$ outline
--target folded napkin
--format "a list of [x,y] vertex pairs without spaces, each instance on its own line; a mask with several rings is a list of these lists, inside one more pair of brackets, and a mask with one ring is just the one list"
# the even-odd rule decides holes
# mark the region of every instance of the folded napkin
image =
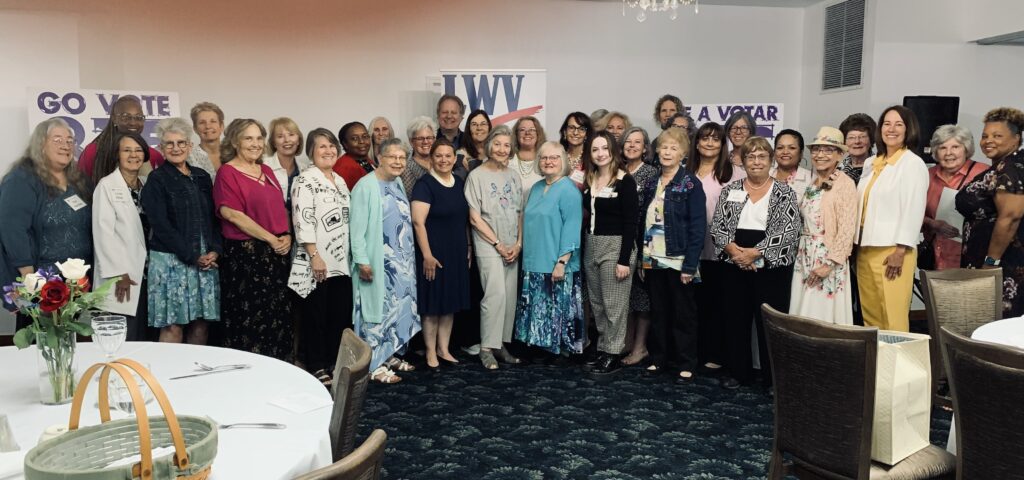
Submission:
[[24,457],[26,453],[23,449],[18,451],[0,453],[0,479],[5,479],[23,475],[24,471]]
[[330,398],[326,398],[307,393],[294,393],[269,401],[270,404],[284,409],[294,413],[303,414],[334,404]]

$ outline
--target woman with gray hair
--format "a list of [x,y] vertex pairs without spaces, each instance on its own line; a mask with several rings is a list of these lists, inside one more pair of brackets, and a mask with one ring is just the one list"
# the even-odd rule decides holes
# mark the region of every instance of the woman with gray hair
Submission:
[[465,195],[470,208],[470,223],[474,232],[473,241],[484,294],[481,304],[481,342],[480,359],[486,369],[498,369],[495,353],[506,363],[517,364],[521,361],[511,354],[504,345],[512,340],[517,294],[517,273],[523,233],[520,215],[522,208],[522,188],[519,174],[507,167],[512,151],[512,133],[508,126],[500,125],[492,130],[485,145],[487,161],[470,173],[466,181]]
[[371,161],[376,164],[376,159],[379,154],[380,147],[383,142],[388,139],[395,138],[395,132],[391,122],[385,117],[379,116],[374,118],[367,124],[370,131],[371,139],[371,146],[369,154]]
[[570,168],[564,148],[559,143],[551,141],[540,145],[537,166],[544,179],[533,184],[523,214],[522,240],[529,247],[523,257],[522,288],[517,307],[515,337],[526,344],[539,347],[554,355],[565,355],[582,352],[586,331],[583,317],[581,260],[582,196],[568,176]]
[[160,329],[160,342],[206,344],[208,337],[208,322],[220,320],[220,280],[218,262],[223,249],[219,226],[214,210],[212,194],[213,182],[208,172],[188,163],[193,147],[190,137],[192,128],[184,119],[170,118],[158,122],[156,131],[167,165],[152,172],[148,178],[140,200],[150,226],[147,296],[148,326]]
[[735,168],[743,169],[744,163],[740,153],[741,147],[748,138],[757,135],[757,126],[755,121],[751,114],[745,110],[740,110],[731,114],[724,125],[724,129],[732,147],[730,151],[730,159]]
[[[91,264],[93,249],[91,230],[91,196],[92,188],[88,179],[77,167],[74,156],[76,142],[73,130],[62,118],[51,118],[39,123],[31,134],[28,147],[23,155],[11,168],[0,183],[0,217],[4,222],[0,235],[0,277],[3,285],[10,285],[17,278],[49,267],[68,258],[80,258]],[[28,316],[18,314],[17,328],[27,326],[31,321]]]
[[412,148],[412,156],[402,175],[402,182],[406,191],[411,193],[415,184],[421,177],[429,172],[431,163],[430,152],[436,137],[437,124],[430,118],[426,116],[418,116],[411,121],[407,129],[407,137]]
[[974,138],[969,130],[961,126],[949,124],[939,127],[934,133],[930,142],[932,155],[937,164],[929,169],[929,182],[923,227],[924,240],[919,249],[918,264],[921,269],[940,270],[960,267],[962,243],[960,230],[963,224],[963,217],[956,212],[955,199],[958,191],[988,167],[971,159],[974,153]]

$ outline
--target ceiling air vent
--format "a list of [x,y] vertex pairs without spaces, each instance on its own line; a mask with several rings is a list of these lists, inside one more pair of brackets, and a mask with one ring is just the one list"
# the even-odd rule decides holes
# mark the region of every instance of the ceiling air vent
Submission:
[[1024,46],[1024,31],[1017,32],[980,39],[975,42],[981,45],[1011,45]]
[[827,90],[861,85],[865,8],[866,0],[847,0],[830,6],[825,9],[824,51],[823,66],[822,89]]

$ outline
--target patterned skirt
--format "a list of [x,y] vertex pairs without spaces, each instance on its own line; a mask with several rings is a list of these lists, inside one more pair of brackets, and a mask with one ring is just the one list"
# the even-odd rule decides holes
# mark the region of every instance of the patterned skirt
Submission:
[[221,263],[222,306],[224,329],[224,347],[247,351],[287,361],[292,351],[293,333],[290,317],[291,301],[288,295],[289,257],[275,254],[272,248],[265,242],[253,240],[243,241],[224,239],[224,253]]
[[220,294],[219,271],[215,269],[204,271],[194,266],[184,264],[174,254],[151,250],[147,270],[148,326],[161,328],[173,325],[186,325],[194,320],[216,321],[220,319]]
[[517,303],[515,325],[515,338],[527,344],[539,347],[556,354],[564,353],[581,353],[586,337],[586,329],[583,317],[583,310],[581,272],[567,272],[563,281],[553,282],[550,273],[522,272],[522,286]]

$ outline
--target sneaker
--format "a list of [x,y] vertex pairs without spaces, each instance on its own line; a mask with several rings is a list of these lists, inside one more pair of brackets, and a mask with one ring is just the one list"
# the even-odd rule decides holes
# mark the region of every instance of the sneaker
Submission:
[[463,347],[462,350],[466,353],[474,356],[479,355],[480,351],[480,344],[476,344],[468,347]]

